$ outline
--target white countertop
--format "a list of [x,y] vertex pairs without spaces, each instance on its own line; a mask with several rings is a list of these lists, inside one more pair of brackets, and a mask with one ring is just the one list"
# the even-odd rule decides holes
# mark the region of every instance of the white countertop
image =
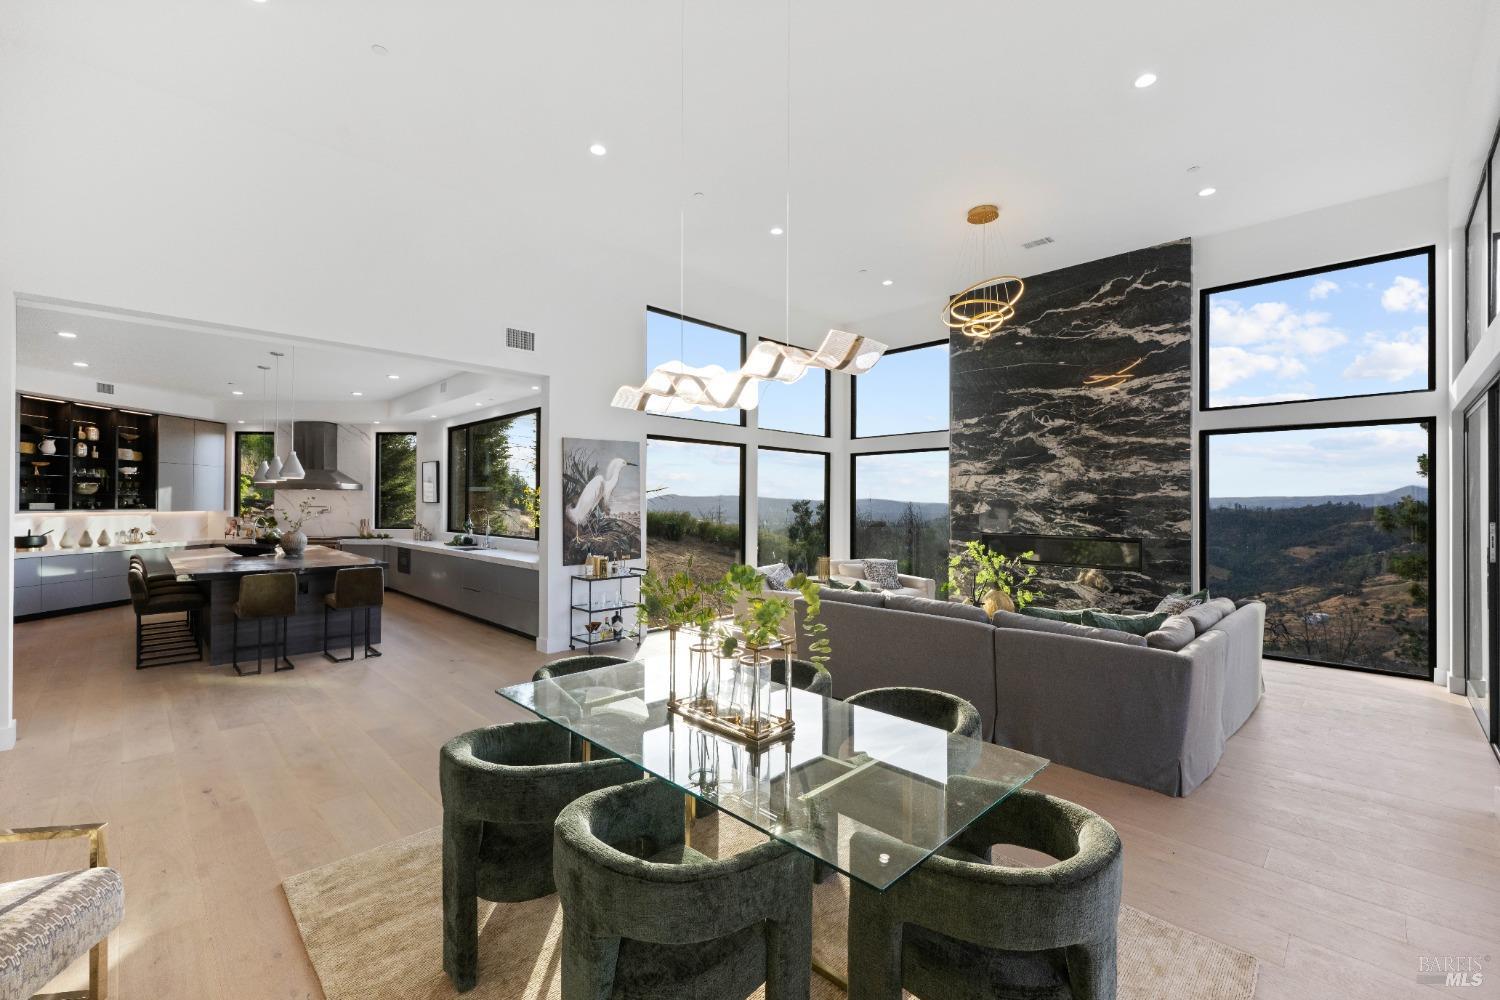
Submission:
[[386,545],[417,550],[437,552],[452,556],[502,564],[519,568],[536,570],[539,566],[539,553],[503,548],[475,549],[459,549],[438,541],[425,541],[391,538],[344,538],[339,540],[342,547]]
[[75,546],[68,548],[59,548],[54,542],[51,546],[38,549],[14,549],[13,554],[16,559],[91,554],[101,552],[107,553],[148,549],[181,548],[197,545],[212,545],[225,543],[226,539],[219,537],[215,538],[160,541],[156,540],[124,544],[113,544],[106,546],[93,545],[86,547]]

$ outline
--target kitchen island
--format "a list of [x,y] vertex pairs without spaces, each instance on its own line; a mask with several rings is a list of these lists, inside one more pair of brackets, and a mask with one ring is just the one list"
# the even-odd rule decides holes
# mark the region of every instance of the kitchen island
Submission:
[[[324,597],[334,589],[335,573],[344,568],[386,565],[384,560],[310,544],[301,556],[273,555],[241,556],[223,547],[171,551],[167,557],[176,576],[198,582],[209,597],[209,608],[201,626],[210,664],[230,663],[233,657],[234,608],[243,576],[288,571],[298,575],[296,614],[287,621],[286,646],[288,655],[323,651]],[[333,647],[347,641],[348,614],[329,617]],[[240,641],[252,658],[256,626],[251,622],[241,629]],[[380,642],[381,615],[379,607],[371,611],[369,643]]]

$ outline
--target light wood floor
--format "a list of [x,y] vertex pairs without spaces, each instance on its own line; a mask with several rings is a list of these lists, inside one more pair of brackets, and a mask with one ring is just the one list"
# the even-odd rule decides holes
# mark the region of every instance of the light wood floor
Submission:
[[[122,1000],[322,997],[279,886],[282,878],[439,823],[435,764],[440,743],[463,729],[522,716],[492,693],[495,687],[526,678],[543,658],[528,641],[391,593],[382,658],[337,665],[303,655],[295,672],[246,678],[196,664],[132,670],[132,615],[122,608],[22,624],[15,631],[18,747],[0,755],[0,827],[106,819],[111,825],[111,854],[127,885],[127,918],[114,940],[112,987]],[[1466,704],[1431,684],[1268,662],[1266,699],[1230,745],[1216,774],[1188,799],[1174,799],[1053,765],[1035,785],[1094,808],[1116,825],[1125,842],[1127,900],[1139,908],[1259,956],[1261,999],[1500,997],[1500,770]],[[1420,955],[1492,956],[1482,989],[1440,990],[1415,983]],[[0,880],[82,864],[78,844],[0,848]]]

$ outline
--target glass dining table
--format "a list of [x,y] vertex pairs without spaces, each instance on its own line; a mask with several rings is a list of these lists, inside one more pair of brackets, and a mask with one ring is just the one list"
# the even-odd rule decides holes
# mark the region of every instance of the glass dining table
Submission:
[[[792,734],[758,750],[701,727],[669,710],[668,664],[632,661],[510,686],[497,691],[504,698],[575,734],[593,754],[603,751],[628,760],[686,794],[687,839],[697,803],[706,803],[856,880],[883,891],[1034,777],[1049,762],[1042,758],[797,689],[791,690]],[[886,849],[876,853],[851,848],[851,841],[861,830],[882,834]],[[780,684],[775,686],[775,704],[784,696]]]

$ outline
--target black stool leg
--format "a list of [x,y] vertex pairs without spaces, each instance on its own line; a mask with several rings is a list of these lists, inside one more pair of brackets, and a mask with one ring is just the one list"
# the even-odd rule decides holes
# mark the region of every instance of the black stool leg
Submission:
[[238,642],[238,624],[239,618],[237,614],[232,620],[232,665],[237,675],[242,676],[257,675],[261,673],[259,640],[260,636],[259,620],[257,624],[257,669],[253,672],[241,669],[238,659],[238,654],[241,648]]
[[323,651],[326,658],[335,663],[349,662],[354,659],[353,614],[351,610],[350,653],[348,657],[339,657],[330,651],[328,647],[329,633],[328,635],[330,609],[325,603],[324,610],[324,647]]
[[371,607],[366,606],[364,610],[364,628],[365,642],[364,655],[366,658],[373,657],[378,657],[383,654],[373,647],[370,642],[371,614]]
[[[279,654],[273,667],[273,672],[281,672],[296,669],[286,654],[288,626],[289,619],[283,616],[280,620],[280,635]],[[277,626],[273,620],[273,652],[276,644],[275,633]]]

